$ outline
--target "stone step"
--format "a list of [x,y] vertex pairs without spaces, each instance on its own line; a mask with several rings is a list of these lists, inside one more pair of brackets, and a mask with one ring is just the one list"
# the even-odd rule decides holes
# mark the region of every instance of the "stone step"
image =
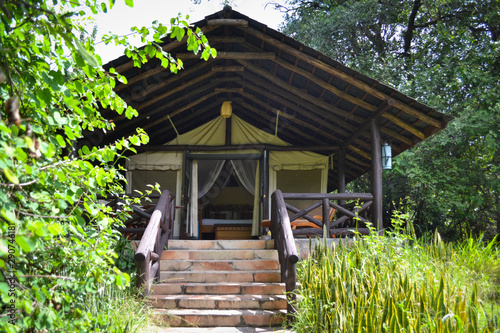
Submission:
[[165,271],[201,271],[205,270],[216,271],[238,271],[261,270],[269,270],[267,269],[275,270],[279,268],[279,264],[277,260],[262,260],[258,259],[250,260],[193,260],[174,259],[170,260],[164,260],[160,262],[160,270]]
[[285,295],[155,295],[148,298],[153,307],[164,309],[250,309],[277,310],[286,309],[287,304]]
[[280,326],[284,320],[286,315],[286,310],[204,310],[182,309],[170,310],[158,309],[154,312],[159,315],[167,325],[176,327],[183,326],[212,327],[259,327]]
[[251,260],[255,259],[262,260],[278,260],[278,254],[276,250],[253,250],[247,249],[245,250],[171,250],[167,250],[162,252],[161,260],[177,260],[181,259],[186,260]]
[[246,249],[274,249],[274,240],[205,240],[169,240],[168,245],[168,250],[223,250]]
[[160,271],[160,283],[178,283],[182,282],[189,283],[193,282],[197,283],[231,282],[281,282],[281,274],[279,270],[256,270],[254,271],[179,271],[181,272],[173,271]]
[[218,283],[166,283],[154,284],[152,287],[152,294],[155,295],[196,294],[201,294],[206,295],[211,294],[215,295],[228,294],[240,294],[244,295],[247,294],[270,295],[281,294],[282,296],[285,292],[285,287],[284,283],[237,283],[222,282]]

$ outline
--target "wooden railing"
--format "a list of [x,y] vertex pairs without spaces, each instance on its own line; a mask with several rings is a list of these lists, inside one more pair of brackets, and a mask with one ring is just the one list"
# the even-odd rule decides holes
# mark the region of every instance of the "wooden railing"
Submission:
[[[310,227],[298,227],[292,231],[294,235],[323,235],[324,229],[328,230],[328,237],[347,235],[352,235],[356,231],[365,235],[369,233],[369,229],[365,226],[369,221],[368,217],[369,209],[373,202],[373,195],[369,193],[287,193],[282,195],[285,201],[298,200],[318,200],[314,204],[302,210],[288,203],[285,204],[286,209],[295,214],[290,217],[291,222],[299,220],[305,220],[309,222]],[[313,217],[308,213],[321,207],[322,215],[321,219]],[[331,209],[335,209],[335,220],[330,221]],[[333,201],[345,202],[343,201],[352,201],[352,203],[345,205],[341,205]]]
[[271,218],[271,234],[274,240],[274,244],[275,248],[278,252],[281,271],[281,281],[285,283],[287,302],[287,310],[288,314],[294,313],[295,309],[293,305],[296,296],[294,292],[296,288],[296,264],[298,260],[297,250],[294,239],[286,206],[284,201],[282,192],[280,190],[276,190],[272,195]]
[[172,238],[173,234],[173,225],[175,210],[174,196],[166,189],[160,197],[147,225],[135,255],[135,260],[139,278],[137,282],[139,287],[143,287],[145,297],[149,294],[154,278],[159,279],[160,269],[160,260],[164,247],[168,245],[168,240]]

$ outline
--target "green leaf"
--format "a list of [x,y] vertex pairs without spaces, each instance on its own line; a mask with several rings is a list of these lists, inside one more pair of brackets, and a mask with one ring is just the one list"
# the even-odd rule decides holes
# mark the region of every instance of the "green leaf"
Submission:
[[60,146],[64,148],[65,146],[66,148],[66,143],[64,139],[61,135],[57,134],[59,135],[56,135],[56,139]]
[[24,236],[20,235],[16,235],[15,238],[16,243],[18,244],[23,251],[27,253],[32,251],[35,247],[35,243],[31,238]]
[[6,167],[3,170],[4,174],[11,183],[15,184],[19,184],[19,180],[15,173],[10,169],[11,168]]
[[133,4],[133,0],[125,0],[125,4],[129,7],[133,7],[134,6]]
[[99,62],[98,61],[85,47],[80,41],[76,40],[75,41],[78,51],[82,58],[92,67],[97,67],[99,66]]
[[47,227],[50,233],[55,236],[59,235],[64,233],[64,230],[60,224],[54,223],[55,224],[51,224]]

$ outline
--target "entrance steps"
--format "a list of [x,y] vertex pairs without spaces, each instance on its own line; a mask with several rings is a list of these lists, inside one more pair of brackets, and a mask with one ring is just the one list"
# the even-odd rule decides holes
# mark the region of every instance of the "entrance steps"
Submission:
[[205,327],[214,329],[218,327],[237,327],[257,332],[259,327],[281,326],[286,314],[285,286],[281,281],[277,251],[273,249],[273,241],[255,240],[220,240],[210,241],[188,240],[170,240],[168,250],[163,251],[160,264],[160,283],[152,285],[152,294],[149,298],[157,312],[170,327]]

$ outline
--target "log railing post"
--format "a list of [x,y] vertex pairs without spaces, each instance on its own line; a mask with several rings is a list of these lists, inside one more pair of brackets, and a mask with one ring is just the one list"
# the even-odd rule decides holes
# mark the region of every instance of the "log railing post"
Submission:
[[174,200],[174,196],[166,189],[160,197],[154,211],[151,216],[149,223],[145,230],[142,238],[135,255],[135,260],[139,278],[137,281],[139,287],[144,287],[144,295],[147,296],[150,291],[152,282],[155,278],[159,278],[160,264],[160,260],[163,249],[171,235],[172,215],[172,206],[175,207]]
[[282,280],[285,284],[287,296],[287,311],[289,320],[292,320],[291,316],[295,311],[293,304],[295,297],[294,292],[296,288],[296,264],[298,261],[298,256],[287,210],[283,197],[283,195],[280,190],[276,190],[272,195],[271,218],[271,234],[275,242],[274,245],[278,252],[281,270],[281,274]]

